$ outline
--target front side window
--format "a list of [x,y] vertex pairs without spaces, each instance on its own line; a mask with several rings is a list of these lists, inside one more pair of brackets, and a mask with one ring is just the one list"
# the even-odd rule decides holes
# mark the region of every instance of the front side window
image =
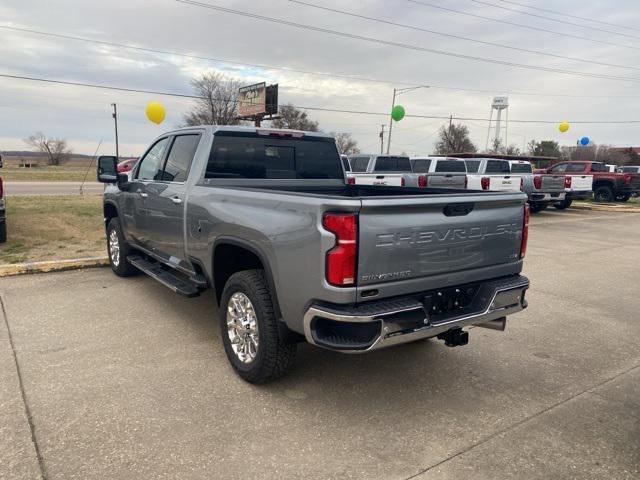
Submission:
[[431,161],[432,160],[426,159],[421,159],[419,160],[414,160],[412,163],[412,168],[414,173],[428,173]]
[[140,162],[140,165],[137,173],[136,178],[142,180],[160,180],[162,173],[162,162],[169,141],[168,137],[158,140],[145,155]]
[[510,165],[507,161],[501,160],[488,160],[485,172],[488,173],[502,174],[505,173],[511,173]]
[[175,137],[168,156],[162,176],[162,180],[173,182],[182,182],[186,181],[200,138],[200,134],[191,134],[189,135],[179,135]]
[[265,138],[249,135],[216,135],[213,144],[206,171],[205,178],[288,179],[345,179],[337,149],[334,143],[320,139],[283,139]]
[[464,163],[466,164],[467,172],[470,173],[477,173],[479,169],[480,164],[480,160],[465,160]]
[[[609,168],[604,164],[600,163],[592,163],[591,166],[591,171],[596,172],[608,172]],[[584,170],[584,164],[582,164],[583,166],[580,170],[580,171]]]
[[563,173],[567,171],[567,165],[569,164],[564,163],[562,164],[558,164],[552,167],[550,170],[551,173]]

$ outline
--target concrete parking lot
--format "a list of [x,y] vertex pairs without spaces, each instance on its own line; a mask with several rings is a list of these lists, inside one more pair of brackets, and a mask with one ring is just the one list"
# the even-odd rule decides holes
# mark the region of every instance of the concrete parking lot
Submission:
[[296,368],[286,378],[264,386],[248,385],[232,373],[222,349],[212,294],[193,299],[180,298],[144,275],[124,280],[103,269],[0,279],[4,318],[0,322],[0,478],[93,479],[220,478],[549,479],[640,479],[640,215],[582,211],[550,211],[533,217],[525,271],[533,283],[528,295],[530,307],[509,322],[506,333],[472,328],[469,346],[451,349],[434,340],[359,356],[345,356],[301,344]]

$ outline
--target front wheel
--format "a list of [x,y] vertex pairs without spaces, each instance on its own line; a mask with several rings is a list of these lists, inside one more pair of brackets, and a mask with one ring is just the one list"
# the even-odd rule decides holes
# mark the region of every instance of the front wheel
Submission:
[[568,208],[570,207],[572,203],[572,199],[570,198],[565,198],[562,202],[556,203],[554,205],[555,208],[559,210],[563,210]]
[[109,258],[110,267],[116,275],[123,277],[131,276],[139,272],[136,268],[128,262],[127,257],[131,252],[131,248],[125,239],[118,218],[112,218],[109,222],[107,228],[107,250]]
[[269,288],[262,270],[248,270],[234,273],[226,283],[222,295],[219,311],[222,341],[228,358],[236,373],[248,383],[263,383],[282,376],[291,368],[295,360],[296,344],[288,342],[280,336]]

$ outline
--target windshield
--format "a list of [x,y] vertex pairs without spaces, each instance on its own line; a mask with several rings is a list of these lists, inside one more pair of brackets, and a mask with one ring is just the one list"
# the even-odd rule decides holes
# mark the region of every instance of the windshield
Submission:
[[533,173],[531,164],[523,163],[513,163],[515,164],[511,164],[511,173]]

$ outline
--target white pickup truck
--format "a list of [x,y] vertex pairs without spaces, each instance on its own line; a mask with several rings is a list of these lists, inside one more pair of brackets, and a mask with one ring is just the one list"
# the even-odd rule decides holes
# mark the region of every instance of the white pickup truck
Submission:
[[405,175],[411,172],[411,165],[408,157],[404,156],[385,155],[375,154],[357,154],[349,157],[349,162],[351,171],[346,173],[347,183],[359,185],[396,186],[405,186],[406,180]]
[[521,176],[511,174],[511,168],[509,162],[506,160],[487,158],[464,158],[467,169],[467,184],[469,189],[476,190],[509,191],[515,192],[522,191],[523,185],[523,180]]

